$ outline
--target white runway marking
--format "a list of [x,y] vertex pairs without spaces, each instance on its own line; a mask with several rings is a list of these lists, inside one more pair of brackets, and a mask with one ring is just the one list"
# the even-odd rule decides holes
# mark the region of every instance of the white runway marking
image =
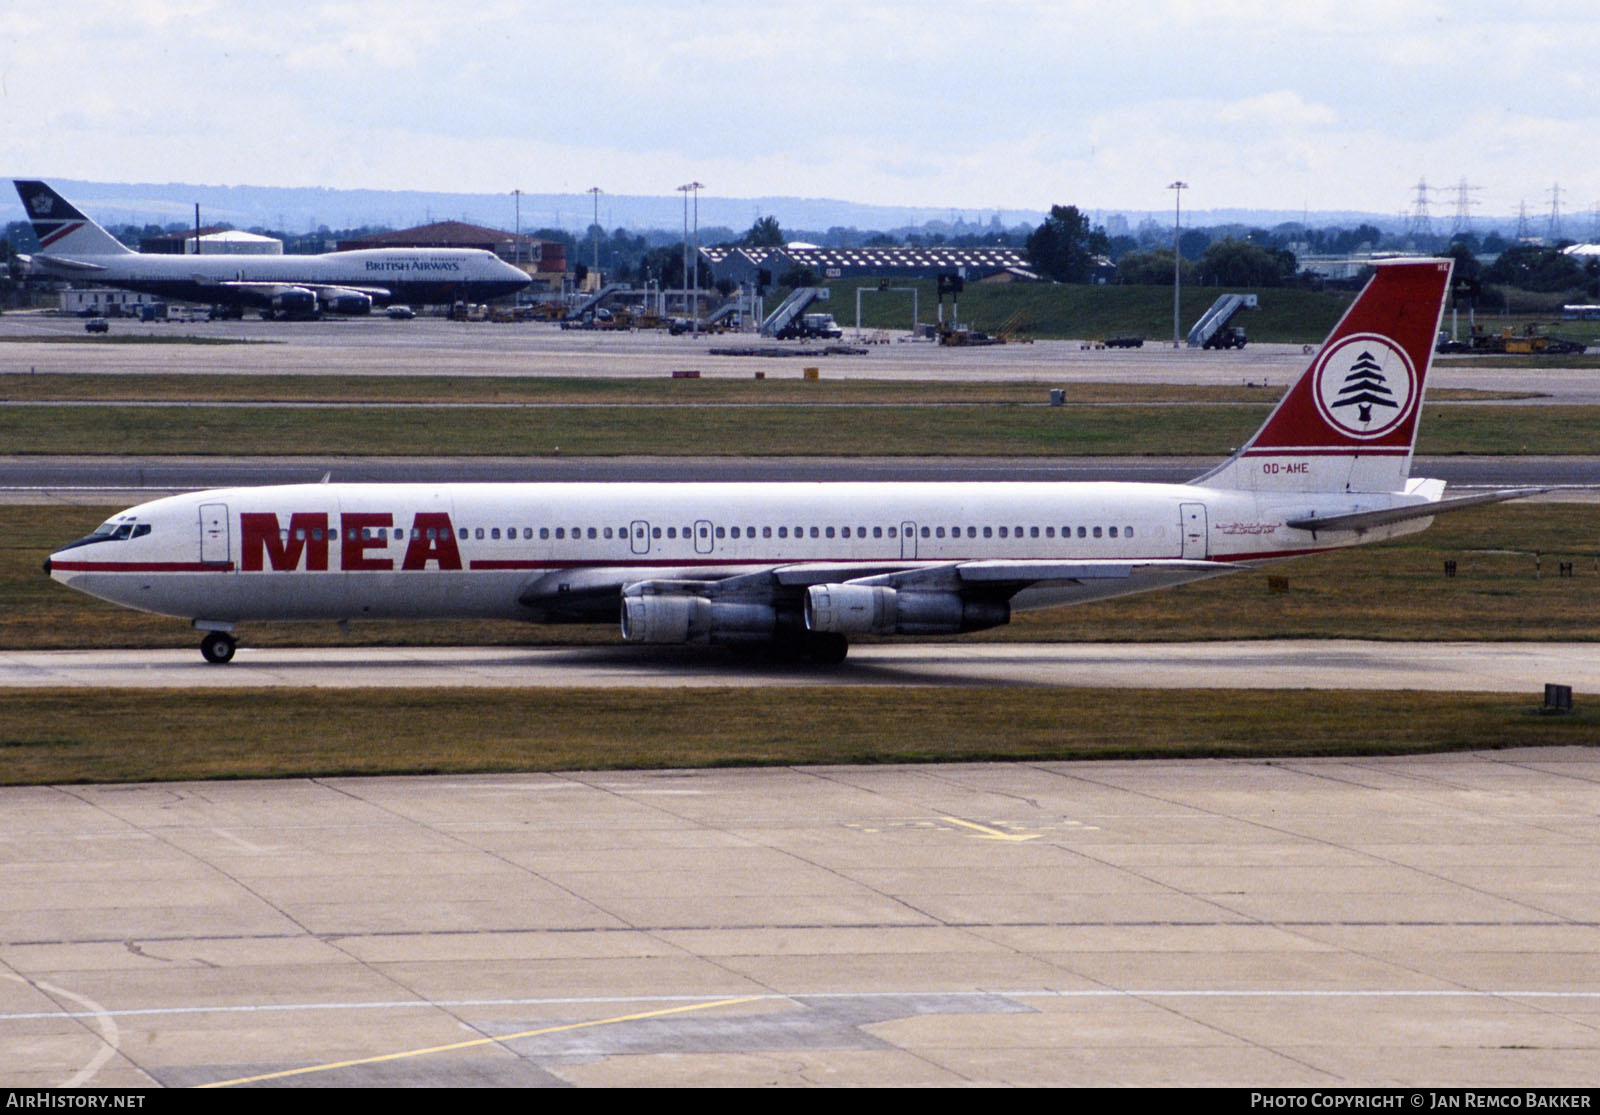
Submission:
[[74,1088],[86,1085],[106,1062],[118,1053],[120,1048],[120,1031],[115,1021],[115,1014],[89,998],[52,984],[37,980],[31,981],[16,975],[5,974],[5,978],[34,987],[48,994],[56,995],[81,1004],[87,1009],[80,1012],[43,1012],[8,1017],[40,1019],[87,1019],[95,1021],[101,1033],[101,1043],[92,1057],[79,1071],[58,1086],[62,1088]]
[[[894,1000],[922,997],[985,1000],[997,998],[1068,1000],[1107,999],[1373,999],[1377,998],[1489,1000],[1516,999],[1600,1000],[1600,991],[1571,991],[1528,989],[1272,989],[1130,988],[1126,989],[1005,989],[965,991],[919,989],[873,992],[830,992],[743,994],[736,996],[742,1002],[789,1002],[803,1004],[809,999]],[[732,992],[697,995],[672,994],[633,996],[572,997],[260,1004],[148,1008],[109,1011],[99,1007],[81,1012],[34,1012],[0,1013],[0,1022],[52,1019],[98,1019],[110,1024],[113,1018],[223,1014],[285,1013],[414,1009],[498,1009],[512,1007],[601,1006],[648,1003],[695,1003],[721,1001],[735,996]],[[43,983],[39,986],[85,1003],[89,1001]],[[105,1050],[106,1058],[116,1051],[112,1048]]]

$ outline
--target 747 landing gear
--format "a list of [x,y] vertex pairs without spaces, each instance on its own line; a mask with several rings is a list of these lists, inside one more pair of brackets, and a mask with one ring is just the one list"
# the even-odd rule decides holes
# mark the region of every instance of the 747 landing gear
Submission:
[[217,665],[229,663],[234,656],[237,640],[230,633],[219,631],[209,631],[203,639],[200,647],[202,655],[208,663]]

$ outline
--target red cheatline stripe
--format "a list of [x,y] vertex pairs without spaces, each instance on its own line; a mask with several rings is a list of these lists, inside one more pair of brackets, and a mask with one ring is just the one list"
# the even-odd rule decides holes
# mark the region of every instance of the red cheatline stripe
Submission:
[[51,572],[82,572],[105,573],[142,572],[230,572],[234,570],[234,563],[164,562],[100,562],[60,561],[52,560]]

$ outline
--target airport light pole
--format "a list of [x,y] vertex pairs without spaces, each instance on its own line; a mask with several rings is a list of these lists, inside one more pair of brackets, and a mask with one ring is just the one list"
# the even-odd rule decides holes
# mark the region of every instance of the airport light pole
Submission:
[[1174,268],[1173,335],[1173,348],[1180,347],[1180,306],[1181,264],[1180,241],[1181,217],[1181,192],[1188,184],[1178,179],[1168,186],[1175,194]]
[[598,197],[603,192],[600,187],[596,186],[586,191],[592,195],[594,200],[594,216],[592,224],[594,286],[597,291],[601,287],[600,272],[598,258],[598,240],[599,236],[598,213]]
[[[705,186],[701,183],[694,181],[677,188],[684,193],[685,205],[685,290],[692,289],[692,335],[697,335],[698,329],[698,191]],[[692,249],[690,243],[688,217],[689,197],[691,190],[694,194],[694,239]]]
[[693,239],[691,257],[692,274],[693,308],[692,320],[693,324],[692,335],[697,336],[699,308],[698,299],[698,192],[704,185],[696,181],[689,184],[694,193]]
[[686,299],[689,286],[689,192],[693,187],[689,184],[678,186],[677,190],[683,194],[684,208],[682,250],[682,277],[681,288]]
[[520,196],[522,192],[520,189],[513,189],[512,194],[515,200],[515,228],[513,249],[515,262],[520,266],[521,261],[520,254],[521,250],[520,237]]

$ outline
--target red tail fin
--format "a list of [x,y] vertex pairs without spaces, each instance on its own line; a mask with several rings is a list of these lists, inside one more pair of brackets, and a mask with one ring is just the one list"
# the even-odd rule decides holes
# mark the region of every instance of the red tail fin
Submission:
[[1426,379],[1452,268],[1451,260],[1432,259],[1385,263],[1334,328],[1306,370],[1247,445],[1222,466],[1196,481],[1210,486],[1267,490],[1326,491],[1397,491],[1404,488],[1416,439]]

